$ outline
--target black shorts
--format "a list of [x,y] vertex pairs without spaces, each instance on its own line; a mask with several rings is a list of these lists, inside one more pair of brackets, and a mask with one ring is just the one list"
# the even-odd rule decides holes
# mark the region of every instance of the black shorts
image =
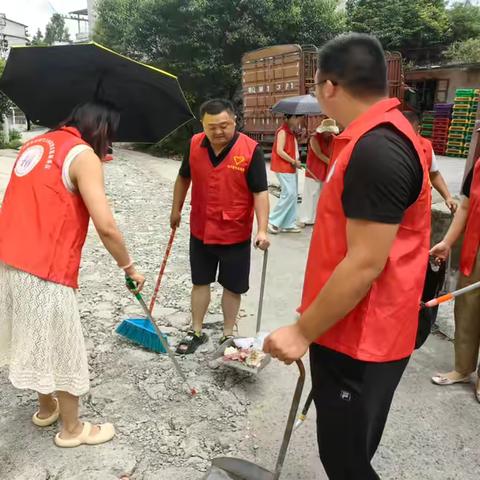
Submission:
[[206,245],[200,240],[191,235],[190,240],[190,259],[192,282],[195,285],[207,285],[213,283],[217,280],[217,270],[218,272],[218,282],[226,289],[237,294],[242,294],[247,292],[249,288],[250,260],[251,256],[251,244],[250,240],[239,244],[227,245]]

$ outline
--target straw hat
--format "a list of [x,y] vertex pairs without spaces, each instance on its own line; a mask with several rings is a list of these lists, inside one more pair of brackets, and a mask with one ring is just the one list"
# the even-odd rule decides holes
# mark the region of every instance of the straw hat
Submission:
[[317,133],[332,133],[338,135],[339,133],[339,129],[335,121],[336,120],[331,119],[327,118],[329,119],[324,119],[321,123],[319,127],[316,128]]

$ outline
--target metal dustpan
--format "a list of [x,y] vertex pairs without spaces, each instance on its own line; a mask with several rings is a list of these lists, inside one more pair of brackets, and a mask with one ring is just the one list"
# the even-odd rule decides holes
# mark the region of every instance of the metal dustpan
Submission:
[[218,366],[222,365],[248,373],[253,374],[257,374],[262,370],[270,363],[271,359],[271,355],[266,355],[261,361],[260,365],[256,367],[249,366],[242,362],[233,360],[229,361],[223,359],[225,349],[229,347],[234,346],[234,339],[230,339],[222,344],[220,348],[215,351],[212,355],[209,363],[211,368],[215,368]]
[[273,472],[246,460],[234,458],[224,457],[217,458],[212,461],[212,465],[203,480],[279,480],[292,434],[299,405],[301,398],[305,380],[305,369],[302,360],[296,362],[299,369],[299,376],[293,398],[287,423],[275,469]]
[[[252,374],[256,374],[265,368],[272,358],[268,355],[262,360],[259,366],[255,367],[251,367],[238,361],[227,361],[223,359],[225,349],[231,346],[234,346],[234,339],[230,339],[222,344],[212,355],[209,363],[211,368],[215,368],[221,365],[227,366],[238,370]],[[260,331],[263,309],[263,303],[265,288],[266,275],[268,260],[268,250],[264,251],[259,301],[257,316],[256,334],[258,335]]]

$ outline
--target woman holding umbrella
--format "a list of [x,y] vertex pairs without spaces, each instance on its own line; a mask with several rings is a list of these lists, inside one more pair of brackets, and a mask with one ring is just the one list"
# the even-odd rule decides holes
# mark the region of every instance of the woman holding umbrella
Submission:
[[145,279],[135,268],[114,219],[105,194],[102,164],[119,123],[119,113],[107,102],[94,101],[78,105],[60,126],[27,142],[19,152],[0,212],[0,366],[9,364],[9,377],[14,387],[38,391],[39,408],[32,418],[34,424],[40,427],[51,426],[61,417],[62,425],[54,440],[58,447],[74,447],[84,444],[100,444],[112,439],[115,432],[112,424],[95,425],[80,421],[78,415],[79,397],[89,390],[89,375],[87,357],[76,298],[81,253],[91,218],[104,245],[122,270],[142,288]]
[[281,187],[281,194],[278,202],[270,215],[268,231],[272,234],[276,234],[280,232],[297,233],[301,231],[296,225],[297,213],[297,200],[298,192],[297,169],[301,167],[298,144],[294,131],[298,128],[301,118],[300,116],[292,115],[285,115],[283,125],[277,130],[271,156],[271,170],[276,173]]

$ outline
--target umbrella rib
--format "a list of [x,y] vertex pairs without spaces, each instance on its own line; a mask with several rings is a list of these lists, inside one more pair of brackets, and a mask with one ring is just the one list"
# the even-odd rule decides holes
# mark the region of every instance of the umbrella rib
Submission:
[[124,59],[132,62],[155,71],[159,73],[163,74],[175,79],[178,79],[178,77],[168,72],[163,70],[144,63],[133,59],[112,50],[96,42],[89,42],[89,44],[93,45],[118,56]]

